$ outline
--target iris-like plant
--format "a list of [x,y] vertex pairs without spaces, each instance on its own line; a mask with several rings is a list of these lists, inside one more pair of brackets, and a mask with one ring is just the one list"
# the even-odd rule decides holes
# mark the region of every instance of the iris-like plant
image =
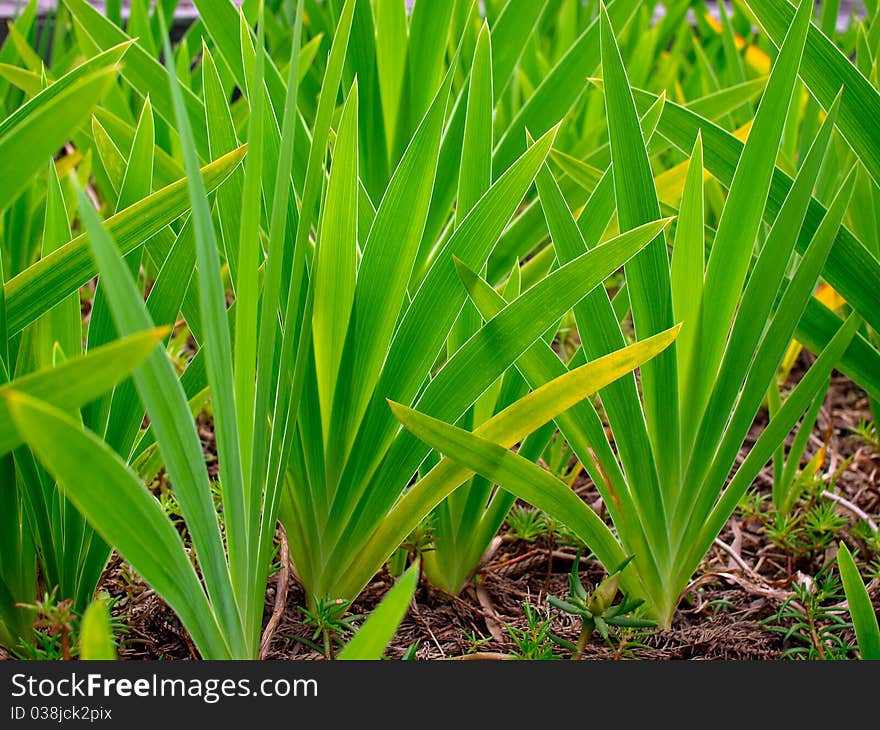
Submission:
[[[679,320],[685,323],[678,343],[641,368],[640,392],[633,377],[620,380],[600,393],[618,452],[613,451],[588,402],[556,421],[593,477],[615,526],[601,537],[581,535],[606,567],[619,565],[624,550],[635,558],[621,578],[629,593],[645,599],[662,626],[669,626],[681,592],[753,479],[822,390],[831,369],[844,357],[861,321],[855,314],[833,334],[813,367],[775,415],[741,465],[735,459],[824,269],[827,278],[835,263],[829,256],[845,233],[841,227],[856,177],[851,171],[827,210],[810,197],[835,124],[856,133],[845,95],[818,94],[829,113],[792,183],[784,183],[774,165],[802,56],[804,77],[823,73],[822,79],[841,70],[838,58],[820,69],[810,20],[812,3],[803,3],[788,28],[746,144],[733,167],[722,177],[715,140],[724,134],[705,121],[694,120],[687,150],[692,151],[671,258],[661,235],[627,265],[627,292],[637,335],[647,337]],[[657,193],[637,113],[636,101],[607,14],[601,11],[601,38],[604,92],[612,164],[595,187],[581,217],[585,225],[603,230],[616,206],[621,231],[659,215]],[[504,448],[515,441],[482,438],[409,409],[395,409],[407,429],[455,462],[508,489],[526,479],[536,484],[559,484],[547,474]],[[545,168],[536,181],[556,253],[564,262],[592,245],[577,225],[551,173]],[[609,297],[599,290],[574,309],[586,358],[603,356],[624,339]],[[703,182],[704,154],[711,170],[730,188],[709,248],[705,225]],[[469,293],[485,319],[493,317],[504,303],[476,274],[467,274]],[[684,127],[688,112],[666,101],[657,130],[682,148],[686,144],[670,128]],[[551,375],[536,364],[546,345],[537,343],[532,357],[519,359],[517,367],[533,388]],[[877,317],[877,308],[855,292],[850,303],[867,317]],[[861,152],[870,157],[875,147],[862,138]],[[774,188],[784,184],[788,191],[775,203]],[[877,266],[871,254],[862,247],[858,255]],[[765,238],[760,235],[764,218],[771,224]],[[767,10],[766,15],[783,17],[784,12]]]

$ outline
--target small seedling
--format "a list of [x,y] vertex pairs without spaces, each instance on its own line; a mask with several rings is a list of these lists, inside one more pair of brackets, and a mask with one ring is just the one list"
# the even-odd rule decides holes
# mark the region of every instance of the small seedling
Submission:
[[477,652],[493,639],[490,637],[484,637],[475,630],[463,630],[462,634],[468,644],[467,654],[472,654]]
[[[581,620],[581,629],[576,645],[560,639],[568,649],[572,651],[572,658],[578,660],[582,658],[586,647],[595,631],[599,632],[603,639],[610,641],[610,627],[629,628],[649,628],[655,626],[654,622],[629,616],[633,612],[644,602],[639,599],[632,599],[621,593],[619,585],[620,575],[632,559],[628,559],[614,571],[592,592],[588,592],[580,578],[579,571],[580,553],[573,564],[569,579],[570,596],[566,601],[549,595],[547,600],[552,606]],[[621,600],[615,603],[619,595]]]
[[300,608],[305,617],[304,624],[315,629],[309,641],[299,636],[301,641],[323,654],[325,658],[331,660],[335,658],[336,649],[345,644],[345,638],[354,632],[356,622],[362,617],[358,615],[346,615],[351,604],[348,600],[338,599],[326,599],[316,601],[312,609]]
[[74,635],[76,617],[71,599],[58,600],[54,589],[51,593],[44,593],[43,598],[34,604],[21,604],[21,607],[31,610],[37,615],[34,624],[37,640],[36,645],[21,644],[19,648],[22,658],[37,659],[52,659],[71,660],[76,652],[76,641]]
[[838,513],[834,504],[822,499],[815,493],[805,499],[792,513],[785,515],[775,512],[765,515],[765,527],[768,538],[787,553],[795,560],[822,552],[836,539],[841,529],[847,524],[847,520]]
[[516,504],[511,510],[507,518],[507,523],[510,530],[509,534],[513,539],[531,543],[535,542],[538,538],[546,534],[547,526],[543,513],[539,510],[531,507]]
[[777,613],[764,621],[770,631],[782,634],[784,642],[788,645],[782,655],[784,659],[835,660],[851,658],[854,650],[851,640],[852,626],[839,606],[844,599],[844,593],[840,579],[829,564],[813,578],[805,576],[796,583],[793,594],[782,605]]
[[551,632],[552,617],[548,614],[541,614],[528,599],[523,603],[524,614],[527,624],[524,628],[505,626],[506,631],[516,646],[512,653],[516,659],[527,660],[553,660],[558,658],[554,653],[554,638]]
[[859,423],[853,430],[854,435],[868,446],[875,452],[880,453],[880,434],[875,423],[867,421],[866,419],[861,419]]

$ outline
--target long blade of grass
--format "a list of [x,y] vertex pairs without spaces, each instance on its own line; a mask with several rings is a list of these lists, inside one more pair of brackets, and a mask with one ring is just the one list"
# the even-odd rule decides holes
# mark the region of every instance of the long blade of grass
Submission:
[[[229,433],[230,438],[237,438],[241,461],[242,517],[246,522],[238,527],[243,533],[237,537],[247,540],[250,550],[252,523],[247,519],[257,488],[262,494],[262,487],[252,483],[251,464],[252,433],[255,427],[255,377],[257,353],[257,334],[259,295],[259,273],[262,261],[262,249],[260,237],[260,225],[262,214],[262,181],[265,151],[263,142],[264,124],[265,21],[261,4],[260,19],[254,76],[250,81],[248,92],[250,111],[248,135],[248,153],[239,216],[237,268],[235,281],[236,317],[234,349],[229,354],[233,357],[232,368],[234,405],[237,421],[237,434]],[[228,506],[232,510],[237,504],[237,496]],[[227,352],[224,347],[218,356],[223,357]],[[242,20],[243,29],[247,29]]]
[[357,240],[358,196],[358,86],[356,82],[349,93],[339,125],[316,251],[313,322],[313,343],[324,443],[328,442],[334,395],[355,295],[358,251]]
[[[238,623],[225,627],[246,642],[255,640],[250,632],[245,631],[242,612],[250,594],[251,547],[249,540],[242,464],[234,395],[232,345],[227,318],[225,290],[220,269],[219,253],[205,185],[201,174],[195,142],[180,83],[171,64],[173,57],[169,40],[163,29],[163,47],[170,80],[172,100],[181,142],[190,195],[199,275],[199,288],[208,380],[211,390],[219,464],[229,571],[234,593],[223,597],[228,604],[230,598],[238,605],[235,612],[227,605],[228,614],[224,618],[235,616]],[[225,557],[220,564],[226,566]]]
[[377,660],[381,658],[387,646],[391,641],[408,609],[418,583],[420,566],[417,560],[397,581],[380,603],[371,613],[368,619],[349,642],[339,656],[338,660]]
[[[130,44],[122,76],[137,94],[150,95],[156,113],[173,127],[176,123],[168,77],[162,66],[142,44],[134,42],[127,34],[105,17],[85,0],[63,0],[75,20],[98,50],[107,49],[124,44]],[[182,92],[187,112],[195,123],[194,127],[199,153],[203,158],[207,158],[208,144],[205,126],[201,122],[204,118],[204,107],[197,96],[188,88]]]
[[[739,312],[731,333],[729,346],[723,357],[715,385],[699,428],[692,457],[687,465],[685,484],[678,506],[681,510],[689,511],[692,492],[708,465],[704,456],[719,443],[734,407],[750,361],[759,346],[797,239],[792,233],[802,226],[816,181],[830,141],[836,116],[834,107],[814,143],[768,236],[756,261],[739,305]],[[842,198],[837,207],[837,212],[842,213]]]
[[[880,185],[880,93],[836,45],[817,27],[811,26],[807,37],[801,76],[813,95],[826,110],[830,109],[840,90],[844,88],[839,117],[839,129],[853,148],[876,183]],[[768,35],[778,45],[782,45],[783,39],[794,21],[796,10],[788,0],[744,0]]]
[[[617,437],[617,446],[635,506],[633,514],[653,517],[654,522],[661,520],[664,511],[658,475],[653,456],[653,451],[634,376],[625,376],[609,384],[602,394],[602,401],[609,423]],[[557,257],[560,262],[569,262],[597,243],[614,212],[614,193],[612,175],[607,173],[597,186],[584,209],[580,219],[584,226],[586,238],[575,221],[553,176],[545,164],[537,179],[539,198],[552,238]],[[581,333],[584,354],[590,359],[602,357],[625,346],[626,341],[606,291],[598,287],[574,308],[575,320]],[[648,538],[656,544],[650,551],[642,551],[654,559],[668,551],[663,533],[655,533]],[[606,452],[604,466],[610,475],[620,470],[615,459],[609,462]],[[639,522],[646,523],[650,517],[645,517]],[[617,490],[627,488],[618,483]]]
[[382,103],[383,120],[386,133],[387,153],[391,155],[394,133],[396,129],[401,100],[408,46],[408,21],[405,4],[399,0],[378,0],[374,5],[376,38],[382,41],[376,43],[376,55],[378,79]]
[[[153,113],[148,96],[143,105],[131,149],[127,160],[116,203],[117,212],[149,196],[152,190],[155,138]],[[109,342],[116,335],[103,286],[99,283],[96,290],[89,319],[88,344],[90,348]],[[107,422],[113,398],[110,394],[91,406],[92,418],[85,421],[94,427],[103,428]],[[131,444],[115,441],[116,435],[110,431],[97,430],[105,435],[108,445],[126,454]],[[125,259],[131,273],[136,275],[140,267],[142,249],[130,253]]]
[[[383,403],[386,397],[403,402],[412,402],[444,343],[466,296],[459,283],[453,256],[457,256],[468,266],[478,269],[485,260],[545,159],[555,134],[555,129],[540,139],[487,192],[446,243],[403,317],[393,337],[383,370],[362,425],[359,429],[331,511],[331,523],[341,527],[345,521],[344,515],[350,515],[369,488],[365,482],[375,471],[394,437],[394,422]],[[401,472],[390,464],[395,460],[390,458],[388,467],[398,480]]]
[[35,97],[24,107],[24,113],[12,120],[8,118],[0,127],[0,178],[5,182],[0,188],[0,211],[4,211],[31,181],[32,176],[70,137],[73,132],[87,119],[93,108],[105,96],[119,72],[115,63],[82,75],[58,93],[50,88]]
[[336,400],[337,406],[332,432],[337,443],[328,453],[340,460],[340,468],[379,379],[398,320],[424,227],[434,181],[448,92],[453,75],[449,73],[391,179],[376,214],[358,271],[357,289],[352,316],[353,332],[341,364],[345,375],[339,383],[343,389]]
[[[278,315],[281,310],[281,284],[284,270],[286,234],[289,226],[295,231],[298,227],[298,217],[294,206],[289,205],[292,192],[290,170],[293,164],[295,148],[295,130],[298,119],[297,103],[299,92],[299,66],[303,13],[303,3],[297,3],[293,29],[286,98],[284,102],[281,132],[281,145],[277,161],[276,176],[270,216],[268,252],[260,321],[256,376],[255,421],[252,457],[252,482],[259,483],[266,480],[269,460],[269,423],[271,403],[277,381],[276,368],[276,346],[279,341],[279,326]],[[265,565],[274,535],[279,499],[278,480],[268,482],[264,503],[263,515],[260,524],[260,543],[262,554],[259,563]],[[262,585],[265,574],[260,574],[255,589]],[[277,473],[286,473],[286,466],[281,463]],[[251,512],[251,520],[255,523],[260,519]],[[295,232],[289,238],[295,240]]]
[[[496,177],[507,169],[510,165],[525,149],[525,134],[528,129],[535,137],[543,134],[557,124],[584,91],[586,78],[600,65],[599,24],[598,18],[588,26],[543,80],[528,100],[519,110],[497,143],[495,153],[495,173]],[[640,5],[639,0],[616,0],[608,5],[607,11],[613,25],[622,30]]]
[[851,616],[856,633],[860,653],[862,660],[880,660],[880,629],[877,617],[865,585],[862,581],[853,557],[846,545],[842,541],[839,546],[838,557],[838,564]]
[[[734,463],[738,452],[759,409],[765,393],[783,358],[796,326],[806,306],[850,200],[855,172],[851,171],[848,182],[837,196],[808,250],[798,266],[794,276],[784,289],[779,305],[763,335],[761,343],[752,361],[740,396],[722,440],[696,496],[687,504],[682,496],[682,512],[689,516],[689,525],[682,534],[682,544],[694,544],[688,535],[704,527],[706,515],[717,498],[718,490]],[[813,400],[812,397],[798,413],[798,417]],[[846,339],[841,354],[849,344],[851,336]]]
[[703,185],[703,153],[702,138],[698,136],[689,162],[676,231],[671,266],[671,283],[675,320],[684,324],[677,345],[679,392],[684,392],[686,367],[693,356],[693,346],[696,326],[703,289],[705,270],[705,211]]
[[687,543],[687,551],[679,561],[681,571],[677,579],[679,585],[685,585],[726,522],[761,469],[771,458],[779,443],[783,441],[809,406],[827,384],[831,371],[849,344],[861,321],[857,315],[851,315],[785,402],[780,410],[759,438],[712,510],[708,518],[700,525],[700,529]]
[[[659,218],[660,210],[645,142],[626,72],[607,12],[602,8],[600,12],[600,38],[606,110],[619,223],[622,231]],[[680,478],[679,408],[675,348],[661,354],[642,369],[642,392],[644,400],[644,412],[654,448],[655,460],[665,500],[670,501]],[[673,325],[673,317],[668,255],[664,236],[660,236],[626,267],[629,296],[632,304],[633,322],[637,335],[644,337],[653,335]],[[660,534],[663,520],[661,510],[653,532]]]
[[475,472],[563,522],[589,546],[604,564],[621,564],[626,557],[615,536],[604,522],[565,484],[540,467],[496,443],[392,402],[391,407],[394,414],[409,431],[433,448],[467,469]]
[[[837,366],[840,371],[852,379],[874,399],[880,402],[880,353],[862,334],[857,333]],[[817,299],[811,298],[796,331],[797,340],[814,353],[821,352],[828,344],[842,322],[841,318]]]
[[[186,521],[211,600],[218,613],[218,618],[226,631],[230,654],[244,655],[244,640],[215,508],[199,439],[187,402],[173,365],[164,351],[154,350],[134,375],[141,398],[145,406],[182,514]],[[79,191],[80,211],[87,228],[90,244],[101,274],[117,329],[121,336],[153,327],[152,322],[139,293],[109,233],[105,230],[85,194]]]
[[[237,148],[239,144],[230,106],[212,54],[206,46],[202,48],[202,82],[205,110],[205,121],[208,133],[209,152],[213,160]],[[243,193],[243,171],[239,168],[230,177],[219,190],[217,196],[217,205],[221,236],[233,286],[238,283],[238,258],[240,227],[239,223]]]
[[[880,329],[880,291],[873,283],[880,279],[880,260],[844,226],[839,233],[822,275],[873,328]],[[744,146],[743,142],[707,119],[694,114],[684,107],[667,101],[657,131],[668,139],[684,154],[690,153],[698,133],[702,133],[706,169],[725,186],[731,185]],[[764,212],[765,221],[771,224],[780,210],[793,184],[791,177],[777,167],[774,173],[769,196]],[[797,242],[797,252],[803,253],[827,212],[826,207],[815,198],[811,201],[806,220]],[[637,106],[644,110],[657,101],[655,95],[642,91],[636,91]]]
[[[289,275],[286,302],[283,311],[284,330],[281,342],[281,353],[274,409],[273,422],[283,425],[289,413],[298,411],[301,385],[305,375],[307,348],[310,340],[314,291],[312,282],[305,273],[307,257],[310,252],[310,236],[316,209],[325,178],[324,167],[331,123],[350,39],[356,0],[346,0],[332,43],[315,120],[294,245],[291,256],[288,249],[284,249],[283,271]],[[285,426],[273,430],[273,440],[278,435],[274,449],[284,450],[283,445],[289,431]],[[280,474],[269,476],[272,483],[280,478]]]

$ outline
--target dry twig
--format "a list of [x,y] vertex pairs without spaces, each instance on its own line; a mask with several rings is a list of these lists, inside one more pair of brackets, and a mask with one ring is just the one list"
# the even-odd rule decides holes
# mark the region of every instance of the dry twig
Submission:
[[284,528],[279,526],[281,571],[279,575],[273,611],[269,621],[263,633],[260,646],[260,659],[265,659],[267,655],[274,635],[281,620],[285,608],[290,576],[290,563],[289,546]]

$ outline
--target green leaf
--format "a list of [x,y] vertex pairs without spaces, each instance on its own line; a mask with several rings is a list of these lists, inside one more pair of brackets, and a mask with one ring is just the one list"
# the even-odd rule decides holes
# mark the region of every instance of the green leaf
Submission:
[[[105,135],[114,143],[117,148],[129,150],[133,147],[136,128],[118,116],[107,110],[105,106],[100,106],[94,110],[93,128],[96,122],[104,128]],[[175,181],[184,176],[183,168],[180,163],[160,146],[156,146],[153,150],[155,182],[163,186]],[[218,159],[224,154],[238,148],[237,142],[221,154],[213,155],[210,159]]]
[[357,238],[358,204],[358,86],[356,81],[346,101],[339,124],[316,250],[313,322],[313,332],[315,365],[325,443],[328,441],[334,394],[355,295],[358,253]]
[[[85,0],[63,0],[75,20],[83,30],[92,43],[100,49],[106,49],[125,43],[131,46],[126,56],[126,63],[121,75],[140,96],[150,95],[155,112],[171,125],[175,125],[175,119],[168,77],[162,66],[142,44],[135,42],[123,31],[105,17]],[[198,97],[187,88],[183,93],[187,110],[192,120],[200,122],[195,126],[199,153],[207,159],[208,144],[205,126],[201,122],[204,118],[204,109]]]
[[[707,459],[692,457],[684,490],[678,503],[679,512],[693,516],[704,512],[694,508],[696,500],[691,490],[702,480],[702,493],[699,499],[706,510],[716,500],[718,490],[732,467],[788,347],[797,324],[809,300],[851,197],[855,175],[852,171],[833,202],[826,217],[799,263],[791,280],[777,284],[781,300],[764,328],[756,328],[752,319],[756,316],[747,309],[745,316],[737,321],[728,355],[722,365],[720,385],[714,389],[712,396],[718,403],[719,419],[712,398],[707,411],[708,416],[701,424],[694,454],[707,453],[706,443],[717,449],[710,465]],[[769,292],[761,291],[764,267],[755,270],[756,295],[752,300],[769,297]],[[743,383],[734,403],[731,399],[738,388],[731,388],[731,383]],[[747,334],[760,334],[758,346]],[[848,339],[841,353],[850,345]],[[782,262],[771,263],[770,268]]]
[[[432,380],[418,400],[418,408],[440,418],[454,418],[478,395],[483,392],[541,336],[595,287],[634,256],[669,223],[667,219],[646,224],[597,247],[550,273],[540,282],[523,293],[483,326],[466,344],[461,347]],[[457,262],[460,273],[463,266]]]
[[368,619],[339,655],[339,660],[375,660],[380,659],[397,630],[406,613],[418,583],[420,568],[417,560],[396,583],[370,615]]
[[418,4],[413,8],[409,23],[410,35],[406,67],[406,93],[400,107],[404,115],[400,118],[403,125],[399,128],[395,148],[401,150],[409,141],[431,105],[443,77],[443,64],[453,11],[456,3],[451,1],[442,3],[430,2]]
[[[298,122],[297,103],[299,92],[299,65],[302,30],[303,4],[298,2],[294,21],[286,96],[281,126],[281,144],[278,155],[269,223],[268,255],[260,319],[256,377],[255,424],[266,424],[270,417],[271,402],[277,393],[275,389],[278,379],[276,372],[276,345],[279,341],[278,313],[281,307],[281,285],[285,262],[286,240],[295,240],[296,217],[295,206],[288,206],[291,195],[290,171],[293,165],[296,127]],[[260,529],[259,562],[263,569],[255,576],[255,590],[263,590],[273,543],[280,500],[280,484],[287,472],[286,454],[280,449],[273,449],[275,470],[269,468],[270,435],[274,438],[276,432],[269,433],[268,428],[254,428],[251,473],[252,483],[266,482]],[[257,611],[252,619],[259,627],[260,617]],[[257,505],[255,500],[250,506],[252,519]],[[288,228],[295,232],[288,234]]]
[[[289,272],[286,302],[283,306],[284,333],[282,337],[278,387],[275,400],[275,419],[282,419],[298,409],[307,362],[307,346],[310,340],[314,291],[311,281],[305,281],[306,260],[311,248],[310,236],[316,209],[324,182],[324,167],[331,123],[350,39],[356,0],[346,0],[332,42],[313,128],[294,246],[291,253],[289,247],[284,247],[279,263],[285,273]],[[276,282],[280,283],[280,272],[273,276],[273,293]],[[289,378],[292,384],[289,388],[280,386]],[[266,351],[267,368],[271,355]],[[286,434],[286,427],[282,426],[278,431]],[[299,314],[304,300],[305,310]]]
[[683,323],[683,331],[677,343],[678,371],[680,392],[684,391],[686,366],[693,356],[693,346],[703,288],[705,263],[705,220],[703,189],[703,153],[702,138],[698,136],[689,164],[676,232],[671,267],[671,280],[675,321]]
[[762,468],[771,458],[778,445],[783,442],[806,410],[826,385],[833,369],[852,339],[861,322],[857,315],[852,315],[839,330],[762,433],[706,519],[700,512],[699,524],[694,524],[691,536],[685,543],[687,552],[679,559],[680,573],[676,579],[679,585],[685,585],[694,571]]
[[[495,154],[495,175],[502,173],[524,151],[526,130],[536,137],[543,134],[559,122],[583,92],[586,78],[592,75],[600,63],[599,32],[599,22],[597,18],[583,32],[565,54],[543,79],[535,92],[518,111],[497,144]],[[614,26],[622,29],[641,4],[641,0],[616,0],[608,5],[608,14]]]
[[407,15],[405,3],[400,0],[377,0],[374,5],[376,36],[382,40],[376,44],[376,56],[379,86],[381,93],[383,117],[389,155],[393,142],[393,135],[396,130],[405,73],[405,67],[408,45]]
[[[80,354],[83,348],[82,339],[82,316],[79,292],[73,292],[62,302],[41,318],[36,324],[39,352],[37,359],[41,365],[47,366],[53,363],[55,346],[59,346],[65,357],[72,357]],[[71,233],[65,201],[54,161],[49,163],[46,211],[43,230],[41,255],[45,256],[70,239]]]
[[841,541],[838,552],[838,564],[850,612],[857,637],[860,654],[863,660],[880,660],[880,629],[874,609],[866,588],[860,577],[857,567],[851,553],[845,544]]
[[[205,122],[207,127],[210,153],[214,159],[235,149],[239,144],[229,103],[211,52],[208,48],[203,47],[202,80],[205,108]],[[240,169],[235,171],[218,191],[217,204],[220,227],[231,278],[235,287],[238,279],[238,256],[240,228],[239,222],[243,192],[243,174]]]
[[[635,378],[629,375],[610,384],[602,393],[602,400],[626,476],[622,473],[615,457],[607,452],[598,454],[617,491],[630,493],[633,505],[632,514],[639,514],[643,524],[658,526],[656,530],[647,530],[646,538],[654,547],[639,550],[640,559],[661,561],[668,550],[666,532],[659,527],[665,524],[665,512],[656,463]],[[574,220],[562,193],[546,166],[537,178],[540,203],[552,238],[554,248],[560,261],[570,261],[598,243],[614,212],[615,202],[614,180],[610,170],[603,175],[585,205],[578,222]],[[625,347],[626,341],[613,306],[604,288],[597,288],[574,308],[574,316],[580,332],[589,332],[588,336],[582,338],[584,355],[589,359],[598,358]],[[648,136],[652,122],[662,109],[662,97],[644,117],[644,134]],[[594,437],[586,441],[578,441],[580,451],[584,452],[589,444],[598,443]],[[642,540],[641,530],[635,529],[628,534],[637,541]],[[600,483],[606,481],[600,473]]]
[[[880,289],[873,284],[880,279],[880,260],[846,228],[841,228],[822,275],[871,326],[880,330]],[[729,186],[734,176],[744,145],[739,139],[708,120],[693,114],[686,108],[667,101],[657,130],[685,154],[689,154],[693,147],[697,134],[702,132],[706,169],[724,185]],[[767,205],[764,210],[764,221],[772,225],[793,184],[791,178],[777,167],[774,173]],[[803,253],[826,214],[826,208],[815,197],[810,204],[805,224],[797,241],[797,251]],[[657,101],[655,95],[637,90],[636,95],[638,107],[644,110]]]
[[479,34],[475,51],[468,92],[468,104],[462,148],[462,159],[458,185],[458,193],[455,213],[457,222],[461,221],[490,186],[492,181],[493,93],[491,70],[492,49],[488,26],[484,23]]
[[345,456],[379,380],[404,300],[424,227],[435,176],[447,97],[453,74],[448,74],[392,177],[376,214],[358,271],[357,287],[352,314],[352,331],[343,356],[342,371],[346,374],[340,380],[341,392],[337,394],[331,433],[335,439],[331,453],[343,465]]
[[95,660],[117,660],[117,653],[110,621],[110,616],[106,600],[99,598],[91,603],[83,615],[80,627],[80,659],[88,661]]
[[[857,333],[838,365],[839,370],[858,384],[873,398],[880,403],[880,353],[865,337]],[[841,318],[816,299],[811,298],[796,331],[797,340],[814,353],[820,352],[824,349],[842,323]]]
[[[199,439],[185,396],[173,365],[165,351],[156,350],[134,374],[138,391],[145,406],[182,514],[185,519],[208,590],[227,635],[231,654],[235,656],[243,655],[241,625],[230,584],[230,575]],[[93,254],[97,263],[117,330],[122,335],[152,327],[152,322],[139,292],[111,236],[104,228],[84,193],[79,191],[80,211],[85,224]],[[108,544],[119,545],[110,539]]]
[[105,64],[85,73],[80,68],[70,73],[71,79],[56,82],[60,89],[48,88],[36,96],[0,125],[0,178],[5,182],[0,188],[0,211],[4,211],[30,182],[32,177],[88,118],[93,108],[109,90],[118,73],[119,51],[104,57]]
[[395,415],[407,429],[430,446],[462,466],[481,475],[562,522],[592,549],[603,564],[612,565],[621,563],[626,557],[613,533],[597,515],[565,484],[540,467],[496,443],[392,402],[391,407]]
[[128,207],[149,196],[152,192],[152,185],[154,164],[155,134],[155,125],[152,107],[148,96],[144,102],[135,132],[122,183],[120,187],[116,212]]
[[[660,217],[660,210],[645,140],[627,76],[607,12],[602,7],[600,15],[600,40],[605,91],[605,102],[620,230],[624,231]],[[655,461],[664,495],[668,498],[674,493],[680,477],[680,444],[678,382],[676,356],[674,347],[642,368],[642,390],[644,401],[644,412],[654,448]],[[642,337],[651,336],[673,325],[673,314],[668,255],[664,236],[660,235],[626,266],[626,275],[636,334]]]
[[[117,211],[148,197],[152,191],[155,139],[155,127],[151,104],[148,96],[143,105],[119,190],[116,206]],[[116,335],[103,286],[99,283],[96,289],[89,320],[88,335],[89,349],[112,340]],[[115,396],[111,394],[93,406],[94,417],[90,425],[94,427],[105,422],[107,412]],[[114,432],[106,431],[105,436],[112,447],[122,446],[119,453],[127,453],[134,432],[130,431],[128,440],[116,441]],[[142,250],[135,250],[126,257],[127,266],[135,274],[140,267]],[[129,398],[123,398],[124,407],[129,408],[132,404]],[[121,390],[132,390],[130,383]]]
[[[816,26],[810,26],[800,74],[812,94],[826,110],[830,109],[840,90],[844,89],[840,111],[839,129],[856,152],[875,182],[880,185],[880,94],[835,43]],[[795,21],[796,11],[788,0],[744,0],[768,35],[778,45],[782,45],[783,39]]]
[[737,166],[709,258],[693,348],[694,356],[684,377],[688,387],[685,394],[689,404],[685,412],[683,426],[684,444],[692,443],[725,347],[751,259],[752,248],[760,227],[775,168],[775,162],[793,92],[810,22],[812,3],[805,0],[792,24],[774,67],[747,143]]
[[[730,335],[730,339],[714,384],[707,408],[700,423],[693,454],[703,454],[718,444],[737,405],[741,386],[751,361],[764,337],[767,320],[773,319],[773,308],[783,284],[797,237],[792,233],[802,227],[816,179],[823,163],[836,118],[836,106],[828,117],[808,154],[755,262],[747,285],[739,303],[739,310]],[[826,239],[822,245],[830,245],[837,230],[849,200],[848,195],[838,196],[814,238]],[[706,459],[699,457],[690,459],[686,480],[688,485],[682,494],[681,505],[685,508],[689,504],[688,488],[693,486],[692,473],[706,465]],[[766,382],[757,381],[750,387],[754,397],[763,399]],[[790,332],[780,332],[775,348],[780,354]],[[805,295],[807,299],[813,282],[808,280]],[[744,418],[750,418],[751,405]],[[771,362],[769,366],[774,369],[777,363]],[[744,419],[740,428],[746,428]],[[799,309],[804,303],[798,302]]]
[[[166,327],[135,333],[130,336],[96,349],[83,356],[69,358],[56,367],[39,371],[22,377],[0,388],[0,395],[12,389],[50,404],[61,411],[69,412],[78,409],[107,391],[133,372],[150,354],[169,332]],[[0,454],[5,454],[21,444],[21,438],[14,428],[4,400],[0,400]]]
[[38,94],[43,89],[42,79],[40,74],[12,65],[0,63],[0,76],[22,90],[27,94],[31,96]]
[[547,0],[536,0],[532,2],[507,2],[492,26],[493,47],[492,62],[492,75],[496,101],[510,82],[517,64],[527,48],[529,39],[535,34],[541,17],[548,3]]
[[[351,449],[351,455],[336,495],[333,511],[351,512],[360,498],[369,488],[364,482],[378,466],[394,435],[394,422],[384,403],[385,397],[411,403],[445,341],[466,296],[459,283],[453,258],[457,256],[469,267],[480,268],[545,160],[555,134],[554,129],[534,144],[488,191],[443,246],[395,332],[368,410]],[[397,481],[403,472],[393,465],[394,459],[388,458],[388,467]],[[382,493],[381,503],[396,496],[388,490]],[[371,500],[371,508],[384,509],[377,497]],[[345,523],[331,512],[334,524],[340,527]]]
[[[232,381],[234,408],[237,420],[237,433],[229,436],[237,439],[236,447],[241,463],[241,475],[236,474],[228,486],[231,490],[241,485],[241,498],[244,504],[253,499],[253,491],[262,487],[251,483],[251,458],[252,434],[255,427],[255,376],[257,352],[257,331],[260,288],[259,279],[263,256],[260,229],[262,214],[262,180],[266,153],[264,139],[265,18],[261,9],[258,43],[253,78],[249,79],[248,99],[250,106],[248,134],[248,156],[241,197],[231,213],[239,219],[237,243],[226,242],[226,251],[237,247],[234,286],[236,306],[234,348],[227,353],[225,341],[218,357],[232,356],[232,373],[227,375]],[[246,522],[241,533],[246,537],[252,528],[248,512],[242,515]],[[205,236],[203,225],[196,228],[196,236]],[[225,311],[225,299],[222,307],[215,307],[222,318]],[[242,33],[250,33],[242,15]],[[197,258],[203,255],[201,247],[197,246]],[[234,508],[237,497],[230,501],[230,509]],[[191,195],[198,195],[191,182]],[[203,294],[201,301],[203,308],[206,302]],[[232,538],[233,545],[239,536]],[[209,245],[217,245],[209,239]],[[216,346],[209,342],[208,348]]]
[[[247,611],[246,599],[250,594],[250,573],[247,510],[234,396],[232,343],[227,318],[225,289],[221,273],[218,247],[205,184],[201,174],[195,140],[182,89],[174,70],[170,42],[163,29],[163,48],[170,82],[172,99],[187,175],[195,237],[204,349],[206,353],[206,367],[211,393],[220,472],[219,476],[224,507],[224,521],[229,565],[222,547],[216,544],[217,516],[204,514],[210,502],[205,470],[201,468],[199,480],[190,480],[199,493],[198,523],[211,547],[210,567],[217,577],[213,599],[223,601],[223,627],[234,634],[229,638],[237,651],[240,640],[252,645],[256,638],[244,630],[241,611]],[[178,396],[174,401],[177,411],[166,425],[180,429],[185,427],[188,439],[186,460],[190,465],[195,456],[196,435],[191,419],[182,415],[187,401],[177,385]],[[165,438],[157,434],[160,449],[173,449],[170,432]],[[178,489],[186,477],[181,474],[181,478],[172,481]],[[232,582],[233,593],[223,591],[230,578]],[[168,367],[164,366],[160,376],[168,380]],[[104,261],[111,266],[111,256],[103,252]],[[142,311],[135,314],[138,320],[145,316]]]

